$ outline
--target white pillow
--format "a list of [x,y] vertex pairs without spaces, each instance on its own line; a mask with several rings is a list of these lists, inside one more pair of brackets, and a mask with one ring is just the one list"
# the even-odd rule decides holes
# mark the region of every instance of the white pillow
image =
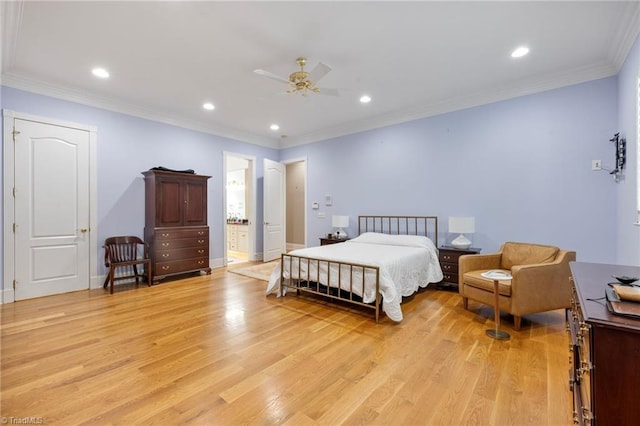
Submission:
[[431,249],[435,249],[433,242],[428,237],[417,235],[394,235],[370,232],[366,232],[357,237],[347,241],[347,242],[352,243],[377,244],[403,246]]

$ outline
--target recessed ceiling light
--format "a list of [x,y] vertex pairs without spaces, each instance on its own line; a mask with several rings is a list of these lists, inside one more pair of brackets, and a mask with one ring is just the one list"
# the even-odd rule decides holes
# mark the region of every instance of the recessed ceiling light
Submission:
[[93,69],[92,70],[92,74],[100,78],[107,78],[111,75],[109,73],[106,69],[98,67]]
[[271,130],[276,131],[280,129],[278,128],[280,128],[278,124],[271,124],[270,127]]
[[367,103],[371,101],[371,97],[367,95],[363,95],[362,97],[361,95],[360,102],[363,103]]
[[511,55],[514,58],[519,58],[524,56],[528,54],[529,52],[529,48],[524,46],[520,46],[522,47],[519,47],[512,52]]
[[203,104],[203,108],[207,110],[214,110],[215,108],[215,107],[212,103],[208,102]]

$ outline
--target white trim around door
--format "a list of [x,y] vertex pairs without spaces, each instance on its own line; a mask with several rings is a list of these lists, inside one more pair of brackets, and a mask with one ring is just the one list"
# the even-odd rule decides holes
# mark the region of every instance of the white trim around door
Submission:
[[13,228],[15,221],[15,201],[14,196],[16,162],[13,130],[15,120],[24,120],[87,131],[89,135],[89,237],[89,281],[86,288],[98,288],[102,286],[101,277],[97,276],[98,249],[96,240],[98,235],[97,222],[97,131],[96,127],[52,119],[13,111],[5,109],[3,113],[3,189],[4,193],[3,204],[3,259],[4,263],[3,274],[3,286],[1,294],[1,303],[7,303],[15,301],[14,280],[16,275],[15,266],[15,236]]

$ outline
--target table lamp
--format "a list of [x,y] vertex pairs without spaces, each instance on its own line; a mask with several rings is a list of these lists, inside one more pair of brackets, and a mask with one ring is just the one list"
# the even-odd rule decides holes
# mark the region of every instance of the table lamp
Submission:
[[463,235],[466,234],[473,234],[475,231],[475,217],[449,217],[449,224],[448,229],[450,233],[456,233],[460,235],[452,241],[451,244],[454,247],[460,249],[468,249],[471,245],[471,241]]
[[339,239],[347,239],[347,233],[343,228],[348,228],[349,224],[349,216],[338,215],[334,215],[332,218],[332,226],[339,229],[335,232],[335,237]]

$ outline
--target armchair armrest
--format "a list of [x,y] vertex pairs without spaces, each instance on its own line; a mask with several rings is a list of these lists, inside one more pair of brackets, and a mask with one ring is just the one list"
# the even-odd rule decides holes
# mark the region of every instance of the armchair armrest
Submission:
[[561,250],[553,262],[527,265],[515,265],[511,270],[513,278],[511,286],[513,304],[512,309],[514,315],[523,315],[530,313],[570,307],[570,301],[571,293],[569,281],[570,273],[569,262],[575,260],[576,256],[575,252]]
[[483,254],[463,255],[459,257],[458,274],[458,288],[460,293],[463,294],[463,275],[467,272],[476,270],[491,269],[497,269],[500,267],[501,259],[501,253],[492,253],[488,254]]
[[491,269],[500,269],[501,253],[492,253],[490,254],[485,254],[463,255],[459,257],[459,268],[460,276],[467,272],[476,270]]

